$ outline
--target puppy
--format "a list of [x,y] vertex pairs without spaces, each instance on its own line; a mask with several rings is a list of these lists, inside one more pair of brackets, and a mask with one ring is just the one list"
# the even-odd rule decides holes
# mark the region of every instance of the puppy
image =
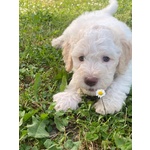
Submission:
[[103,89],[106,91],[106,95],[101,99],[96,102],[94,106],[97,113],[102,114],[112,114],[116,112],[120,111],[128,94],[130,90],[132,80],[131,75],[132,68],[131,67],[132,42],[131,41],[132,35],[131,31],[128,26],[124,23],[118,20],[112,16],[117,10],[118,5],[116,0],[110,0],[109,5],[105,8],[101,10],[91,12],[87,12],[83,14],[73,21],[69,26],[63,33],[62,35],[57,38],[52,40],[52,46],[58,49],[59,48],[63,49],[62,53],[65,66],[67,72],[73,72],[72,79],[64,92],[57,93],[53,97],[53,101],[57,102],[55,107],[56,111],[63,110],[72,109],[74,110],[78,108],[78,104],[81,100],[82,93],[92,96],[95,96],[98,89]]

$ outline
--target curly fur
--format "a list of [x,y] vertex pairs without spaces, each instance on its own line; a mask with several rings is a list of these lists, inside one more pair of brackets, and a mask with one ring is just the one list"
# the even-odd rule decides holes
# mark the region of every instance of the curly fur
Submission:
[[[132,40],[131,42],[132,35],[131,31],[128,26],[124,23],[118,20],[112,16],[117,10],[118,5],[116,0],[110,0],[110,4],[104,9],[92,12],[87,12],[83,14],[73,21],[60,37],[52,40],[52,46],[63,49],[62,53],[65,64],[66,70],[69,72],[73,72],[72,80],[70,82],[65,91],[54,95],[53,99],[56,103],[55,110],[62,110],[66,111],[68,109],[77,109],[78,104],[81,100],[81,93],[77,91],[81,90],[85,94],[89,95],[94,96],[97,89],[103,89],[106,91],[106,95],[103,98],[104,106],[100,99],[95,105],[96,112],[102,114],[112,114],[120,110],[130,90],[132,80],[131,77],[132,66],[131,62],[132,52]],[[85,78],[92,79],[96,79],[96,84],[90,85],[85,82]],[[104,55],[111,59],[106,63],[103,59]],[[79,57],[83,56],[85,60],[80,61]],[[105,104],[105,110],[103,109]]]

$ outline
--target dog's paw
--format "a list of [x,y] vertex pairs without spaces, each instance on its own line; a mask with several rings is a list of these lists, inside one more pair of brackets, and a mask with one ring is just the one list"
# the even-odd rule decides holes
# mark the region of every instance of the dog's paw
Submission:
[[123,104],[119,102],[118,103],[116,102],[111,101],[106,99],[105,97],[102,101],[101,98],[96,104],[95,102],[94,108],[95,106],[95,111],[100,114],[104,115],[107,114],[114,114],[116,112],[120,111],[122,107]]
[[56,102],[55,109],[57,111],[63,110],[64,111],[68,111],[66,110],[70,109],[74,110],[78,108],[78,104],[81,100],[80,96],[76,93],[68,92],[61,92],[59,93],[54,95],[53,97],[53,101]]

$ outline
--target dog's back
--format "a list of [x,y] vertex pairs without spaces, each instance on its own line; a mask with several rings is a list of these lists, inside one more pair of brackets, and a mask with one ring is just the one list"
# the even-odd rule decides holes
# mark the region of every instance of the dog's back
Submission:
[[[90,12],[86,12],[84,13],[74,20],[72,22],[66,29],[63,33],[63,39],[61,35],[59,38],[55,39],[53,39],[52,44],[55,48],[62,48],[63,43],[64,39],[67,40],[72,39],[77,40],[78,35],[81,35],[78,33],[82,32],[82,33],[81,37],[86,31],[90,27],[94,25],[95,26],[96,24],[102,26],[106,26],[111,28],[115,28],[114,27],[126,32],[125,34],[129,37],[127,38],[131,38],[131,32],[127,25],[113,17],[113,14],[117,11],[118,5],[118,4],[117,0],[109,0],[109,5],[102,9],[103,10],[98,10]],[[122,28],[124,29],[121,29]]]
[[63,34],[66,38],[67,39],[74,39],[74,41],[76,44],[75,40],[77,40],[78,35],[79,35],[83,36],[88,30],[89,32],[89,28],[93,28],[93,25],[95,28],[96,24],[98,26],[106,26],[114,30],[114,32],[120,32],[117,34],[124,32],[123,34],[127,36],[128,39],[132,38],[131,37],[131,31],[128,26],[124,23],[113,17],[113,14],[117,11],[118,5],[117,1],[115,0],[110,0],[109,3],[110,4],[103,9],[102,10],[98,10],[90,12],[86,12],[81,15],[72,22],[69,27],[65,30]]

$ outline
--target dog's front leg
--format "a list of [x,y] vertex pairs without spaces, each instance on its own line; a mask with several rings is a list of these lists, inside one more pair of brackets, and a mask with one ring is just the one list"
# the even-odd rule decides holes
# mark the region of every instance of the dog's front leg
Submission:
[[64,92],[62,92],[58,93],[53,96],[53,101],[56,102],[55,109],[57,111],[61,110],[68,111],[66,110],[70,109],[74,110],[78,108],[78,104],[81,100],[80,93],[79,93],[77,88],[75,88],[72,84],[72,82],[70,82],[70,83]]
[[116,77],[112,84],[106,91],[106,95],[99,100],[95,105],[96,112],[102,114],[112,114],[119,111],[122,107],[126,98],[128,93],[129,93],[131,86],[132,79],[131,64],[129,64],[128,68],[124,74],[120,75],[117,76],[119,77]]

